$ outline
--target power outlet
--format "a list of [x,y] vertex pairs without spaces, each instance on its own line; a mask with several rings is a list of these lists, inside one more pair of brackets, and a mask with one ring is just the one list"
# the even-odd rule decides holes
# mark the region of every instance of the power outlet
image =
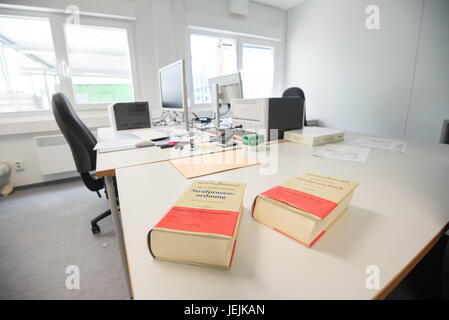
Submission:
[[15,160],[14,162],[14,166],[16,173],[17,171],[21,171],[25,170],[24,161],[22,160]]

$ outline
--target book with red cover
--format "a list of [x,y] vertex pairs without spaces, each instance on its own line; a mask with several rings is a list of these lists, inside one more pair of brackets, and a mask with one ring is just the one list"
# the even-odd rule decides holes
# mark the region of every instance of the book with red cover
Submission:
[[242,207],[243,196],[246,185],[241,183],[220,181],[194,181],[191,185],[153,228],[148,234],[148,246],[151,254],[156,259],[226,268],[231,267]]
[[268,226],[286,236],[308,247],[313,246],[316,242],[342,213],[346,210],[352,198],[354,189],[358,186],[358,183],[348,180],[309,172],[292,178],[264,192],[257,196],[253,204],[253,215],[254,219]]

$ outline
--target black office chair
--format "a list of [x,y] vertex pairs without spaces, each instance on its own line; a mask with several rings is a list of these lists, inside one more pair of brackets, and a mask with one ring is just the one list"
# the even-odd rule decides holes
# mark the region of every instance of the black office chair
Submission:
[[[446,244],[446,246],[443,258],[442,265],[442,279],[441,277],[442,283],[442,290],[443,298],[449,300],[449,239]],[[443,235],[443,237],[448,237],[444,235]]]
[[[449,239],[446,244],[446,246],[443,258],[442,265],[442,278],[441,276],[442,284],[442,291],[444,299],[449,299]],[[449,144],[449,120],[444,120],[443,123],[442,134],[441,132],[440,143],[443,144]]]
[[304,101],[304,126],[307,126],[306,116],[305,101],[305,97],[304,93],[302,89],[298,87],[290,87],[283,92],[282,97],[299,97],[303,99]]
[[[69,101],[63,93],[55,93],[52,98],[52,108],[55,119],[59,127],[70,147],[76,166],[78,172],[79,172],[84,183],[89,190],[97,192],[98,196],[101,197],[100,190],[105,188],[104,178],[94,178],[90,173],[96,170],[96,151],[93,150],[97,142],[95,137],[78,116]],[[111,210],[108,210],[95,218],[91,222],[91,231],[95,234],[100,232],[100,228],[97,223],[102,219],[111,214]]]
[[445,144],[449,144],[449,120],[444,120],[443,122],[443,126],[440,139],[440,143]]

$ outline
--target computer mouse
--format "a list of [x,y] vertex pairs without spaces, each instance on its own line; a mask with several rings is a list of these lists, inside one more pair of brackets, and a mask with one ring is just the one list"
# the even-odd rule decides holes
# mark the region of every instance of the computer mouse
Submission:
[[135,147],[139,148],[144,147],[154,146],[154,143],[152,141],[148,140],[142,140],[144,141],[140,141],[135,144]]

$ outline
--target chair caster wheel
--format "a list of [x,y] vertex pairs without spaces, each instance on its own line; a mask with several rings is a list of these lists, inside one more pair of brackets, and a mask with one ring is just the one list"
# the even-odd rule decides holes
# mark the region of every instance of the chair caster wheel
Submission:
[[101,233],[100,232],[100,227],[97,225],[92,225],[91,230],[93,234]]

